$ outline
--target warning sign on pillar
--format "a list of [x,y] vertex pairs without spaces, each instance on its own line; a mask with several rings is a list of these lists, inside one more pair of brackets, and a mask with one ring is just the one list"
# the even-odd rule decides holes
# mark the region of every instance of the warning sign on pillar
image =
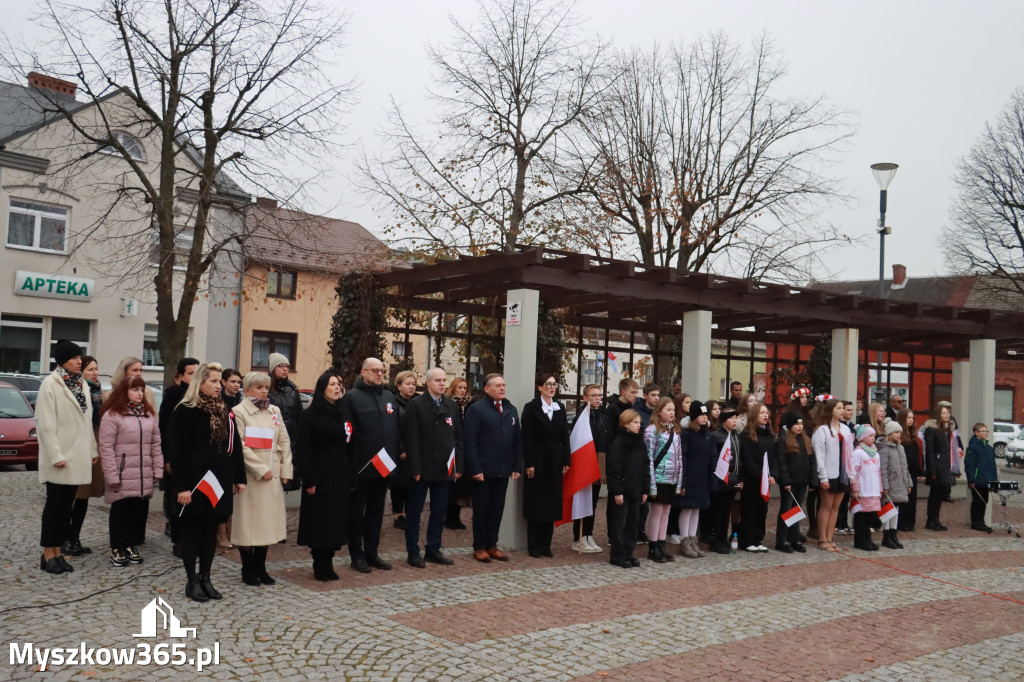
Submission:
[[522,306],[523,304],[521,300],[509,300],[506,311],[506,326],[522,326]]

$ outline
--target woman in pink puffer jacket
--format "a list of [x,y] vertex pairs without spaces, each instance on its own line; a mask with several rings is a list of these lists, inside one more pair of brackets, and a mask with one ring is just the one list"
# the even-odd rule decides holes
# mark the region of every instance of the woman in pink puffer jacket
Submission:
[[150,499],[163,473],[163,457],[157,417],[149,403],[145,399],[145,381],[138,376],[126,378],[114,388],[104,403],[99,432],[99,450],[105,481],[104,499],[109,505],[110,563],[116,567],[142,563],[142,558],[136,547],[144,540]]

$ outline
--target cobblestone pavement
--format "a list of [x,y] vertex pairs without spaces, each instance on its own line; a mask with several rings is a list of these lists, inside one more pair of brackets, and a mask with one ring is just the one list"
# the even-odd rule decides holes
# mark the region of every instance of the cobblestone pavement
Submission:
[[[479,564],[471,559],[469,531],[446,531],[446,551],[457,564],[415,569],[404,563],[403,538],[387,518],[382,550],[396,567],[362,576],[348,569],[344,556],[335,558],[340,582],[314,582],[306,549],[294,545],[296,513],[289,509],[289,542],[271,548],[269,567],[279,584],[251,589],[240,582],[236,552],[221,554],[214,563],[213,580],[226,599],[197,605],[183,598],[184,570],[172,555],[154,502],[142,566],[114,569],[105,556],[107,509],[94,499],[82,537],[95,553],[72,559],[76,572],[54,577],[39,571],[37,539],[44,492],[34,473],[0,471],[0,510],[5,535],[0,539],[0,626],[7,659],[0,668],[0,679],[155,679],[195,677],[194,667],[121,665],[101,661],[59,665],[12,661],[30,641],[35,648],[134,648],[141,644],[184,643],[186,662],[199,648],[219,646],[219,661],[201,673],[212,678],[399,680],[733,679],[740,680],[1017,680],[1024,676],[1024,541],[1002,533],[986,535],[969,530],[965,500],[947,506],[943,516],[951,531],[905,533],[906,550],[869,553],[851,550],[852,536],[841,536],[842,553],[714,555],[625,571],[607,564],[607,553],[580,556],[569,551],[570,528],[556,530],[554,559],[533,559],[514,551],[508,563]],[[158,597],[166,601],[183,626],[198,629],[195,639],[139,638],[142,608]],[[1010,506],[1010,519],[1024,525],[1024,510],[1017,497]],[[603,513],[598,513],[597,539],[604,545]]]

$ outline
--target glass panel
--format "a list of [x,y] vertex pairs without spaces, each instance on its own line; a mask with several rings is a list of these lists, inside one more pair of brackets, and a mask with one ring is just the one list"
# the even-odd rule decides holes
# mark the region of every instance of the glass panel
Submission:
[[40,372],[40,350],[42,343],[42,329],[37,329],[20,327],[0,326],[0,371],[7,372],[32,373],[36,374]]
[[295,357],[292,351],[292,341],[291,337],[279,337],[274,340],[274,352],[282,354],[290,359]]
[[66,227],[66,220],[47,217],[41,218],[40,235],[40,241],[39,248],[60,251],[64,251],[64,238]]
[[280,273],[276,271],[268,271],[266,279],[266,294],[269,296],[277,296],[279,289],[279,281]]
[[267,367],[269,362],[270,344],[269,336],[253,334],[251,361],[251,367]]
[[[1013,391],[1010,389],[996,389],[994,393],[994,417],[996,420],[1014,422],[1013,413]],[[1010,428],[1000,429],[996,426],[996,430],[1005,430],[1010,431]]]
[[141,358],[145,366],[161,367],[164,365],[158,343],[158,334],[156,325],[146,324],[144,328],[143,350]]
[[0,315],[0,319],[4,321],[29,323],[42,325],[43,321],[42,317],[29,316],[5,313]]
[[294,298],[295,294],[295,273],[283,272],[280,275],[280,296],[288,298]]
[[28,246],[33,246],[35,217],[32,215],[17,213],[12,210],[9,216],[9,223],[7,239],[7,243],[11,245]]
[[16,389],[8,387],[0,387],[0,418],[31,418],[33,415],[33,411],[20,392]]
[[62,216],[67,216],[67,209],[41,204],[34,203],[18,200],[11,200],[11,204],[12,208],[19,208]]
[[90,337],[90,329],[91,321],[86,319],[60,318],[53,318],[51,325],[51,338],[56,339],[65,339],[73,341],[77,343],[88,342]]

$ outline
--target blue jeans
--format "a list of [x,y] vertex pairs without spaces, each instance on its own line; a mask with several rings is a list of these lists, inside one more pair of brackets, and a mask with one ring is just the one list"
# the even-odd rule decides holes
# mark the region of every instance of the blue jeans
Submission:
[[452,484],[451,480],[435,481],[421,481],[409,481],[408,494],[406,501],[406,524],[405,535],[407,552],[411,554],[419,552],[420,529],[422,511],[429,491],[431,505],[427,528],[425,549],[429,553],[440,552],[447,505],[451,492]]

